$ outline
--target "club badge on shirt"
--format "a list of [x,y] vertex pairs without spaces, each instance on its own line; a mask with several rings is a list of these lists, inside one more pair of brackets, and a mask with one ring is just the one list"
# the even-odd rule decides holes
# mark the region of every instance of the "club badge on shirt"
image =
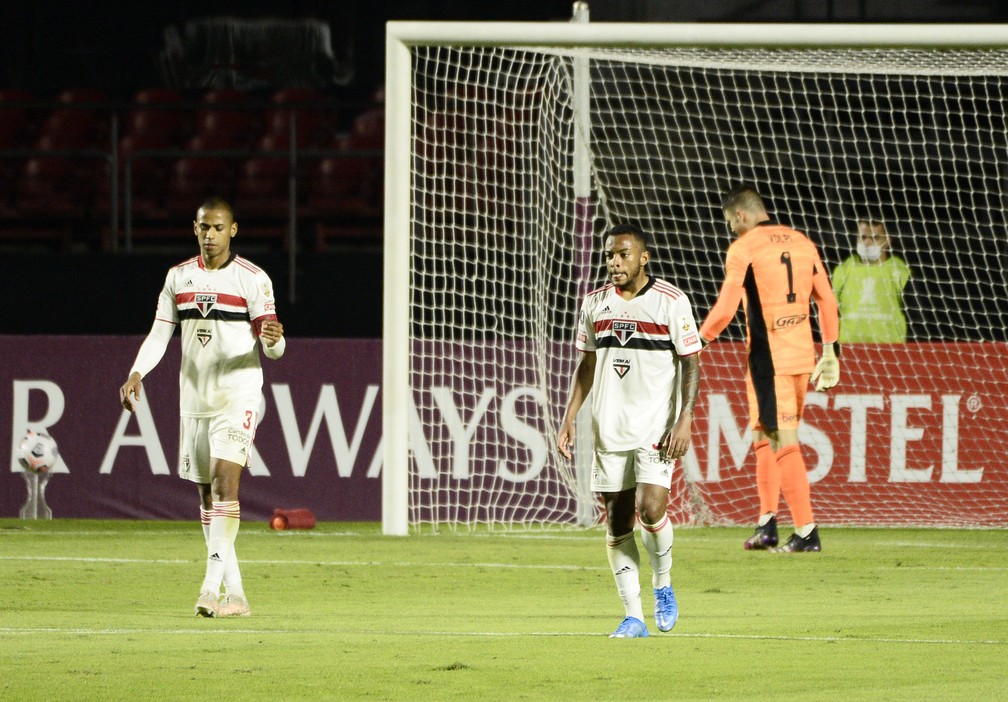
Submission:
[[201,293],[197,293],[194,298],[194,301],[197,307],[203,316],[206,317],[217,301],[217,294]]
[[621,345],[625,345],[635,333],[637,329],[637,323],[634,321],[614,321],[612,327],[614,336],[620,341]]

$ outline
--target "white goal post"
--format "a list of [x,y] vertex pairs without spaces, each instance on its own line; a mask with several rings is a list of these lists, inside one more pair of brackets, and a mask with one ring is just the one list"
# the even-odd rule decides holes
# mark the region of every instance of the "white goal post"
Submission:
[[[844,381],[831,395],[811,393],[803,439],[818,518],[834,523],[1008,526],[1008,375],[1006,369],[1008,130],[1008,25],[715,24],[388,22],[386,38],[386,129],[383,320],[383,533],[402,536],[417,525],[591,524],[600,514],[584,483],[585,447],[579,447],[574,469],[556,460],[552,442],[575,357],[572,334],[581,294],[603,279],[598,237],[610,224],[633,220],[655,238],[655,273],[688,291],[701,320],[716,297],[728,237],[717,205],[724,189],[738,181],[756,182],[782,221],[810,234],[832,269],[850,254],[858,218],[882,219],[894,235],[894,251],[911,265],[915,296],[906,301],[912,339],[901,345],[863,344],[843,349]],[[680,522],[733,524],[753,521],[755,485],[744,407],[742,324],[736,321],[725,338],[704,352],[698,429],[671,507]]]

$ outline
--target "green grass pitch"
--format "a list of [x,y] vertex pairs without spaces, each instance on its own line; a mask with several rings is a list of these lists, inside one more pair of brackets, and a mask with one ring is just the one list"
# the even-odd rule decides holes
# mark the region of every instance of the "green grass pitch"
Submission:
[[[0,698],[7,700],[483,700],[935,700],[1008,700],[1008,530],[860,529],[822,527],[823,554],[746,553],[741,546],[748,528],[677,528],[672,577],[682,612],[674,630],[643,640],[610,640],[607,636],[622,617],[599,528],[447,533],[384,538],[376,524],[323,524],[309,532],[272,532],[262,523],[243,522],[237,545],[253,617],[203,620],[192,613],[206,557],[198,523],[64,520],[33,522],[0,519]],[[645,613],[653,606],[646,556],[642,575]]]

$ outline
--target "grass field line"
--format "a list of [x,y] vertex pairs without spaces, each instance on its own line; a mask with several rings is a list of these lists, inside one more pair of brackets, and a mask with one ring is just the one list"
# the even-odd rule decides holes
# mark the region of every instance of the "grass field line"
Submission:
[[[525,569],[534,570],[589,571],[609,571],[606,566],[589,566],[570,564],[533,564],[478,562],[433,562],[429,561],[411,562],[292,559],[242,559],[241,564],[272,565],[313,565],[337,567],[393,567],[414,568],[418,567],[455,568]],[[101,557],[19,555],[17,556],[0,556],[0,561],[110,563],[188,565],[202,561],[202,559],[153,559]],[[969,572],[1008,572],[1008,567],[996,566],[946,566],[929,564],[927,565],[877,566],[882,570],[915,570]]]
[[1008,567],[994,566],[945,566],[928,564],[926,565],[878,566],[882,570],[917,570],[940,571],[971,572],[1004,572],[1008,571]]
[[[567,533],[555,533],[522,531],[468,532],[462,528],[445,533],[461,535],[470,538],[519,540],[597,541],[604,538],[604,528],[596,526],[579,531]],[[242,539],[255,538],[321,538],[374,537],[376,534],[350,530],[330,531],[301,530],[285,532],[245,530],[241,532]],[[969,543],[955,538],[956,530],[950,530],[946,532],[950,538],[946,541],[878,541],[877,546],[900,548],[982,550],[990,547],[981,544]],[[0,537],[20,535],[66,537],[98,536],[121,537],[123,532],[119,530],[82,530],[38,531],[27,527],[0,529]],[[721,543],[721,537],[704,535],[702,531],[708,527],[689,527],[677,526],[676,530],[682,540],[692,543]],[[176,530],[143,530],[144,536],[174,536],[185,532]],[[411,538],[441,538],[440,534],[422,533]],[[828,530],[838,535],[837,541],[842,540],[844,526]]]
[[0,561],[76,562],[87,563],[127,563],[150,564],[191,564],[197,561],[190,559],[149,559],[102,557],[44,556],[0,556]]
[[[411,562],[328,560],[296,559],[241,559],[240,564],[277,565],[313,565],[357,567],[390,567],[477,568],[583,571],[591,570],[608,571],[609,568],[602,566],[584,566],[568,564],[521,564],[478,562],[437,562],[425,561]],[[173,564],[188,565],[203,561],[203,559],[150,559],[103,557],[22,555],[24,556],[0,556],[0,561],[68,562],[97,563]]]
[[[49,536],[56,537],[79,536],[103,536],[120,537],[124,534],[122,530],[76,530],[38,531],[27,528],[7,529],[0,528],[0,536]],[[243,538],[261,536],[272,538],[297,537],[345,537],[364,536],[364,532],[344,531],[335,532],[331,531],[318,532],[312,531],[282,532],[267,532],[245,531],[241,533]],[[145,529],[139,532],[145,536],[177,536],[185,533],[183,529],[167,530],[151,530]],[[198,522],[192,522],[192,531],[199,531]]]
[[[55,634],[60,635],[138,635],[145,634],[168,635],[195,635],[202,636],[210,634],[231,635],[316,635],[330,636],[337,634],[347,635],[390,636],[401,638],[405,636],[426,637],[507,638],[534,637],[608,637],[606,632],[568,632],[434,631],[423,630],[413,631],[394,630],[380,631],[375,629],[359,630],[354,629],[230,628],[102,628],[80,627],[0,627],[0,634],[9,635]],[[961,646],[976,645],[1007,646],[1008,641],[993,639],[950,639],[928,638],[865,637],[764,635],[702,632],[696,633],[683,632],[651,638],[686,639],[718,639],[764,641],[912,645],[944,645]]]

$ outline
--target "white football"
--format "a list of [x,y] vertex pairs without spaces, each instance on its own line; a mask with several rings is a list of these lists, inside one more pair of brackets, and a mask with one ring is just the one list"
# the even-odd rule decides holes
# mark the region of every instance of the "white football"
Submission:
[[19,445],[18,458],[20,465],[27,471],[37,473],[45,473],[54,467],[58,459],[59,451],[56,441],[49,435],[45,433],[28,430]]

